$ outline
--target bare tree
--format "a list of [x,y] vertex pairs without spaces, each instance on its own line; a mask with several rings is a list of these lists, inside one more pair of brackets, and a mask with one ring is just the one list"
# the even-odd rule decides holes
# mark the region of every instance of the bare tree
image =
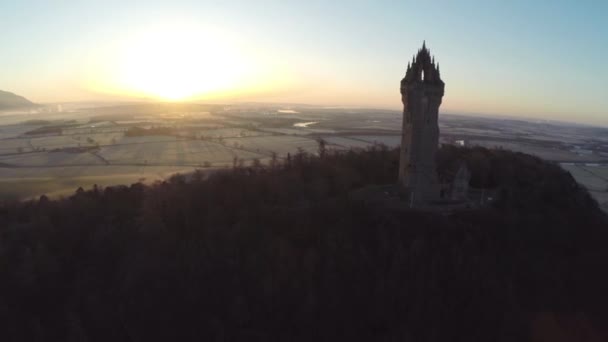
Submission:
[[318,138],[317,140],[318,146],[318,154],[320,158],[324,158],[326,155],[327,150],[326,149],[327,142],[323,139],[322,138]]

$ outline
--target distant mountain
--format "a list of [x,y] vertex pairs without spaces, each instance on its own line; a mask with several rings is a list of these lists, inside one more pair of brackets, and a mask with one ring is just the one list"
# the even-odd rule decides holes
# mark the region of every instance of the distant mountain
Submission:
[[23,97],[10,92],[0,90],[0,110],[15,109],[20,109],[29,108],[37,106],[37,105]]

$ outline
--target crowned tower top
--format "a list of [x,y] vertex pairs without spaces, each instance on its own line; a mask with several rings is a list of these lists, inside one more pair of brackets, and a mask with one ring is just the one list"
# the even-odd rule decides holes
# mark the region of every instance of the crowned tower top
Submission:
[[441,79],[438,66],[424,43],[408,66],[405,77],[401,81],[401,91],[403,107],[402,137],[399,176],[399,181],[410,195],[410,205],[417,203],[428,203],[439,198],[439,185],[437,177],[435,156],[437,151],[439,139],[438,115],[444,92],[445,84]]
[[438,62],[436,65],[434,56],[431,56],[430,50],[426,46],[424,41],[422,47],[413,58],[412,62],[408,66],[405,77],[402,81],[404,83],[415,83],[419,82],[430,83],[443,84],[440,74]]

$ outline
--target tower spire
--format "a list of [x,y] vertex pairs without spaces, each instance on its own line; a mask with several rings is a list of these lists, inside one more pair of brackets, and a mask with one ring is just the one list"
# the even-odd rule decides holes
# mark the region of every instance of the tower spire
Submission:
[[423,41],[422,47],[414,57],[412,65],[408,65],[408,70],[405,78],[401,80],[400,89],[403,106],[403,122],[399,170],[399,182],[409,197],[410,205],[426,205],[433,202],[440,197],[440,185],[437,175],[435,156],[437,152],[439,138],[438,115],[445,88],[445,84],[439,77],[434,58],[426,46],[426,41]]

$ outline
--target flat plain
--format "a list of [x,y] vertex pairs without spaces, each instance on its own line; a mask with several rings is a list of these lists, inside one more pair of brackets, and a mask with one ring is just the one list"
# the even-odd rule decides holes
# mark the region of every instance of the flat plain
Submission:
[[[138,104],[96,105],[78,103],[61,105],[62,112],[54,111],[55,105],[32,112],[0,112],[0,199],[27,199],[42,195],[57,196],[69,195],[79,187],[105,186],[162,180],[176,173],[189,173],[197,169],[212,170],[231,166],[235,164],[248,165],[258,161],[265,162],[274,157],[281,159],[299,151],[317,153],[319,139],[323,139],[329,149],[343,150],[367,148],[376,144],[396,147],[400,145],[401,115],[400,111],[271,104],[204,105],[200,104]],[[440,143],[511,150],[536,155],[546,160],[559,163],[608,210],[608,129],[567,123],[507,118],[494,118],[449,114],[440,114]]]

